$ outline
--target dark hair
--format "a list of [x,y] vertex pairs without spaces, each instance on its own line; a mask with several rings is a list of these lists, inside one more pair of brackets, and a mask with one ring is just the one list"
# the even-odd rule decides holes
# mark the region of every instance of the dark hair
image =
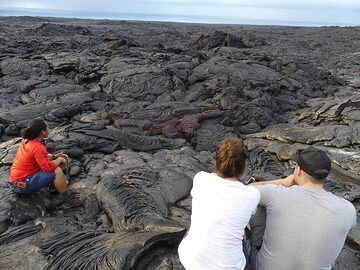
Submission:
[[313,176],[314,179],[318,181],[324,181],[329,174],[330,172],[326,169],[318,169],[313,172],[316,174],[316,177]]
[[41,131],[46,130],[47,126],[46,122],[42,119],[34,119],[29,123],[27,127],[22,130],[21,133],[22,138],[26,139],[31,140],[39,136],[41,132]]
[[231,137],[223,140],[219,145],[216,152],[216,172],[219,176],[227,178],[231,178],[233,177],[237,178],[241,176],[245,169],[245,164],[247,156],[246,152],[246,148],[241,139],[237,137]]

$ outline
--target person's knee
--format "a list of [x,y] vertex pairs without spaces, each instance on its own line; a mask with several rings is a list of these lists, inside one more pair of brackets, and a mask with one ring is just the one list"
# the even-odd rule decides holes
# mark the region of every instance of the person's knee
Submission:
[[58,166],[55,170],[55,174],[57,178],[58,177],[62,176],[63,178],[64,174],[61,168],[59,167]]

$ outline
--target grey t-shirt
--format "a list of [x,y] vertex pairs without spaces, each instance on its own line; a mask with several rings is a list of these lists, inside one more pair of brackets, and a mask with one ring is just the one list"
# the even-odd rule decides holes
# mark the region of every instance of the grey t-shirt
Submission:
[[265,232],[262,245],[257,256],[257,270],[267,270],[271,269],[282,270],[314,270],[331,269],[344,244],[347,235],[351,227],[355,226],[356,220],[356,211],[354,207],[351,203],[332,194],[322,189],[313,189],[297,186],[293,186],[288,188],[278,185],[265,185],[258,187],[261,197],[259,205],[265,206],[267,215]]

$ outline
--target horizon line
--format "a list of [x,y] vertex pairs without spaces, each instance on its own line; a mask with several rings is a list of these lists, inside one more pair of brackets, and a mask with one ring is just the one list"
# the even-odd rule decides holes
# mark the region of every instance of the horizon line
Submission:
[[[343,23],[334,24],[327,22],[300,21],[278,20],[257,20],[259,19],[246,20],[238,18],[214,16],[200,16],[178,14],[174,15],[159,14],[153,13],[154,14],[139,13],[107,12],[85,11],[75,11],[50,9],[32,8],[0,8],[0,17],[19,17],[23,16],[36,17],[40,17],[78,19],[109,20],[119,21],[120,20],[152,22],[167,22],[182,23],[205,24],[251,25],[276,26],[303,27],[321,27],[325,26],[330,27],[332,26],[337,27],[355,27],[360,26],[359,24]],[[14,13],[19,12],[28,12],[33,14],[2,14],[3,13],[10,12]],[[43,12],[54,13],[52,14],[34,14]],[[176,19],[183,18],[179,20],[172,20],[171,17],[178,18]],[[152,17],[151,20],[145,18],[147,17]],[[120,14],[126,17],[118,17]],[[132,17],[131,19],[125,15]]]

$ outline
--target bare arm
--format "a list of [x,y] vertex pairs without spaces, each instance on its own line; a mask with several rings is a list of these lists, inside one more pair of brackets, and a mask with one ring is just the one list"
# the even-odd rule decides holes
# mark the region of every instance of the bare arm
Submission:
[[257,186],[265,185],[269,184],[282,185],[286,187],[289,187],[296,184],[295,182],[294,175],[292,174],[283,179],[279,179],[266,181],[256,182],[249,185],[256,187]]
[[48,156],[53,163],[57,166],[58,166],[62,163],[67,164],[69,160],[69,157],[61,151],[61,152],[58,153],[54,155],[49,153]]
[[61,152],[60,152],[55,155],[54,154],[54,158],[62,157],[63,158],[67,161],[65,162],[69,162],[70,158],[64,153],[63,152],[62,150]]
[[67,162],[68,161],[64,158],[62,157],[58,157],[50,162],[54,163],[58,168],[59,165],[63,163],[66,164]]

